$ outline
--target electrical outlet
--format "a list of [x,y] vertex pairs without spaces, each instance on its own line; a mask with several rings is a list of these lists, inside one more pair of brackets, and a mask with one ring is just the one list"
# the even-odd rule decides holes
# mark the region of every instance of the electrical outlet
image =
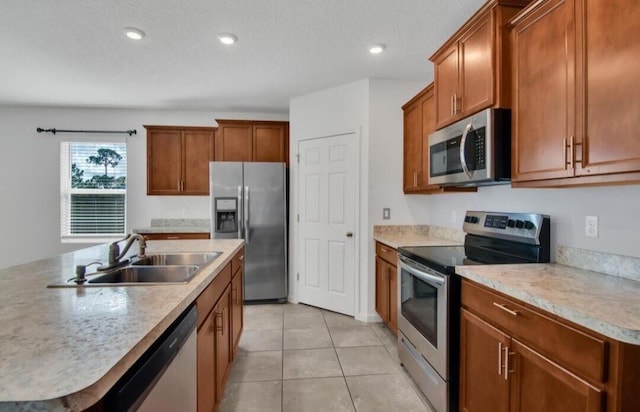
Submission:
[[596,238],[598,237],[598,217],[596,216],[586,216],[585,219],[585,237],[589,237]]
[[390,220],[390,208],[383,208],[383,220]]

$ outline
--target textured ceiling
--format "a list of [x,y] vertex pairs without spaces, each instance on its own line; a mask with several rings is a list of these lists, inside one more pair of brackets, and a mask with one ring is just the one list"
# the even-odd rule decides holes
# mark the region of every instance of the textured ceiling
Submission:
[[[428,57],[483,4],[484,0],[103,0],[3,0],[0,15],[0,104],[186,109],[230,111],[287,113],[289,98],[370,77],[430,81],[434,76]],[[230,48],[222,46],[215,38],[219,32],[233,32],[239,37],[239,42]],[[148,35],[136,43],[124,37],[123,27],[138,27]],[[377,42],[387,44],[387,50],[381,55],[369,55],[366,46]]]

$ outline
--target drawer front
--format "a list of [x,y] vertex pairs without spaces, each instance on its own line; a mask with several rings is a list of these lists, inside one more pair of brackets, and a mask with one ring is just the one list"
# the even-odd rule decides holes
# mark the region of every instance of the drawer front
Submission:
[[397,264],[397,253],[395,249],[382,243],[376,241],[376,255],[394,266],[398,265]]
[[143,232],[143,236],[148,240],[177,240],[200,239],[210,239],[210,233],[150,233],[144,234]]
[[200,327],[215,304],[222,295],[225,289],[229,284],[231,280],[231,264],[229,263],[224,268],[198,297],[196,300],[196,306],[198,310],[198,329]]
[[606,343],[603,339],[593,336],[557,321],[522,305],[512,299],[473,284],[464,279],[462,286],[462,305],[500,328],[511,336],[531,345],[551,359],[563,365],[575,373],[594,382],[605,382],[606,360]]
[[235,275],[237,271],[241,269],[244,261],[244,248],[237,252],[236,255],[232,258],[231,265],[231,270],[233,275]]

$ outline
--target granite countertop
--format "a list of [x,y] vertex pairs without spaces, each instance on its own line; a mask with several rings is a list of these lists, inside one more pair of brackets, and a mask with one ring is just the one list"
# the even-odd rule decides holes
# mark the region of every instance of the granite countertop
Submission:
[[150,226],[146,227],[140,227],[132,229],[132,232],[148,234],[153,233],[210,233],[210,219],[151,219]]
[[374,226],[374,240],[378,241],[394,248],[416,246],[438,246],[461,245],[464,243],[464,233],[455,230],[433,226],[426,226],[416,225],[414,226]]
[[632,280],[591,271],[557,264],[529,264],[525,265],[496,265],[456,266],[456,273],[464,277],[515,298],[616,340],[633,344],[640,345],[640,282]]
[[83,410],[98,401],[184,310],[188,308],[242,246],[243,240],[177,240],[173,241],[147,241],[148,253],[221,251],[221,255],[186,284],[145,286],[47,288],[48,284],[61,283],[73,276],[75,265],[107,260],[108,245],[101,245],[29,263],[0,270],[0,400],[0,410]]

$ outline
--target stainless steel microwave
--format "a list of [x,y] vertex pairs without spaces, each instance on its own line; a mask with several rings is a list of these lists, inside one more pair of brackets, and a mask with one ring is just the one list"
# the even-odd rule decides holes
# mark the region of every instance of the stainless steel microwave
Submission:
[[437,184],[443,186],[477,186],[506,183],[510,182],[511,154],[511,132],[510,109],[486,109],[435,132],[428,136],[429,174],[429,184]]

